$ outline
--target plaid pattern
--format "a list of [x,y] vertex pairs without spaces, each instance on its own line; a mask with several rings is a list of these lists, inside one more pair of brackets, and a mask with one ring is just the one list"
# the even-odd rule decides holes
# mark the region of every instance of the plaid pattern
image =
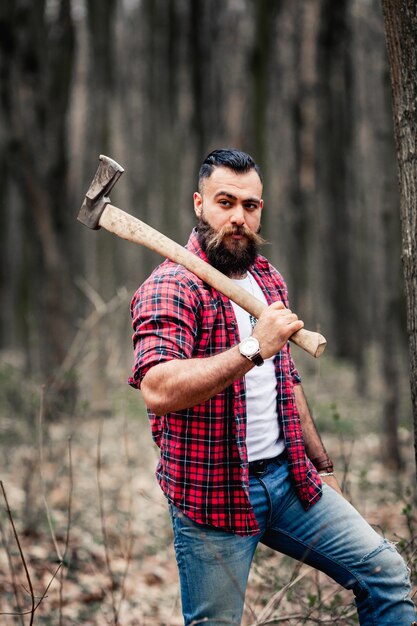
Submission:
[[[244,379],[240,378],[228,388],[203,404],[159,417],[148,411],[154,440],[160,449],[160,460],[156,472],[159,483],[168,500],[196,522],[207,524],[242,535],[258,533],[258,526],[249,500],[247,451],[245,443],[246,433],[246,408]],[[156,364],[173,359],[204,358],[223,351],[240,342],[237,323],[230,301],[180,265],[165,260],[138,290],[132,299],[131,312],[133,318],[135,361],[129,384],[138,389],[147,371]],[[289,343],[275,358],[277,385],[277,408],[288,454],[289,468],[298,494],[306,510],[321,497],[321,481],[315,469],[306,457],[302,433],[292,386],[301,382],[291,357]],[[250,270],[263,290],[268,303],[281,299],[288,306],[286,286],[281,276],[264,257],[259,256]],[[207,260],[193,231],[187,246],[190,251]]]

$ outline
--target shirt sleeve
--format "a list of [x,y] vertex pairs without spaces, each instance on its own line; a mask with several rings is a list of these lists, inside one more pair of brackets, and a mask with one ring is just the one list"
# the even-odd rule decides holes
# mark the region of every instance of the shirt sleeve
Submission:
[[293,385],[298,385],[302,383],[302,380],[300,375],[295,365],[291,355],[290,346],[288,345],[289,358],[290,362],[290,374],[292,381]]
[[184,275],[174,272],[165,272],[152,275],[137,291],[132,299],[131,308],[133,331],[134,363],[132,370],[132,376],[128,382],[133,387],[139,389],[145,375],[149,369],[159,363],[175,359],[182,359],[191,358],[196,341],[198,330],[198,324],[197,320],[199,305],[193,287]]
[[[272,268],[276,278],[277,282],[277,287],[281,296],[282,301],[287,308],[289,307],[288,292],[287,286],[283,278],[275,268]],[[288,341],[287,346],[289,362],[289,369],[291,378],[293,385],[297,385],[302,383],[301,377],[295,365],[291,355],[291,345]]]

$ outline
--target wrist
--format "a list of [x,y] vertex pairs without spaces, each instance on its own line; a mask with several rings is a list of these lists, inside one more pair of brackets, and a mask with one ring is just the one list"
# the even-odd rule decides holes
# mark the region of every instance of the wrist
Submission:
[[241,355],[245,357],[255,365],[259,366],[263,365],[264,361],[261,353],[260,346],[258,339],[252,335],[241,341],[239,345],[239,351]]
[[334,468],[333,463],[327,453],[323,453],[315,457],[311,458],[311,462],[319,473],[323,472],[328,475],[333,473]]
[[264,337],[260,334],[258,335],[255,328],[251,335],[251,338],[253,338],[258,342],[260,351],[264,360],[269,359],[274,354],[270,354],[270,347],[268,343],[266,342]]

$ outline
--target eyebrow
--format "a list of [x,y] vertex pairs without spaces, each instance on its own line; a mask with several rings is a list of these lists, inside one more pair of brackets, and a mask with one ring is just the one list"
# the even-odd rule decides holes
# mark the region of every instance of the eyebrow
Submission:
[[[225,196],[228,198],[232,200],[237,200],[237,196],[225,191],[219,191],[215,194],[214,198],[216,199],[220,196]],[[253,198],[249,197],[244,199],[243,202],[248,203],[246,202],[251,202],[260,203],[260,198]]]

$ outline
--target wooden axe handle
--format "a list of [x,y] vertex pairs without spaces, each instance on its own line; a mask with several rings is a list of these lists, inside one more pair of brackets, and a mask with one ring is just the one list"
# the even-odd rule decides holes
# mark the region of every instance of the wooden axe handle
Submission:
[[[126,240],[143,245],[176,263],[185,267],[215,289],[230,299],[256,318],[260,316],[266,305],[242,288],[237,285],[230,279],[222,273],[186,249],[140,220],[108,203],[99,220],[100,226]],[[319,333],[302,329],[291,336],[290,340],[314,357],[319,357],[325,349],[326,339]]]

